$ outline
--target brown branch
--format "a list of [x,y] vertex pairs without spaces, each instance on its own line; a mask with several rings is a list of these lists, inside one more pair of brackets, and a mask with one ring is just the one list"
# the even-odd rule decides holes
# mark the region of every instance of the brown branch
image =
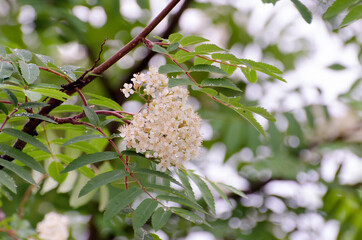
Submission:
[[[142,40],[144,38],[161,22],[180,1],[181,0],[171,0],[167,6],[144,28],[142,32],[120,50],[115,54],[93,70],[90,75],[86,75],[83,80],[80,78],[75,81],[64,86],[63,92],[69,95],[74,94],[78,89],[80,90],[94,80],[96,76],[101,74],[136,47]],[[32,118],[25,124],[22,130],[24,132],[34,136],[36,133],[35,128],[43,121],[41,120]],[[53,109],[57,107],[64,102],[53,98],[48,101],[49,106],[43,107],[37,114],[44,115],[48,115]],[[21,150],[25,147],[26,143],[18,138],[13,147],[14,148]],[[6,155],[1,158],[11,161],[14,159]],[[2,169],[1,165],[0,169]]]

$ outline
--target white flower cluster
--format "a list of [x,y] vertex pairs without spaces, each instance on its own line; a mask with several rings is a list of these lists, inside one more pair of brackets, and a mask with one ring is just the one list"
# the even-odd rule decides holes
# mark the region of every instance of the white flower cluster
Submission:
[[[191,106],[187,104],[188,92],[184,87],[179,87],[167,88],[168,80],[166,75],[159,74],[157,68],[151,68],[148,73],[135,74],[132,80],[135,91],[141,91],[141,87],[144,88],[143,93],[153,97],[152,101],[139,113],[135,114],[131,124],[120,127],[121,135],[124,139],[128,148],[134,148],[136,152],[145,153],[147,158],[155,158],[160,160],[160,166],[164,169],[171,166],[180,167],[184,162],[197,157],[202,141],[202,137],[200,132],[201,120],[198,114],[194,112]],[[127,85],[122,91],[127,96],[132,90]]]
[[52,212],[51,212],[46,214],[43,220],[37,224],[37,228],[36,228],[39,238],[43,240],[67,240],[69,236],[68,227],[68,219],[66,216]]

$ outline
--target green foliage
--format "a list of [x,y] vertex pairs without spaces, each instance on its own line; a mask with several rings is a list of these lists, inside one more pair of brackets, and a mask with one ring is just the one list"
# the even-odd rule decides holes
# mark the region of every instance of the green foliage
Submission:
[[152,218],[152,226],[155,230],[156,231],[160,229],[167,223],[170,218],[172,214],[172,212],[168,210],[165,211],[162,207],[160,207],[153,213]]
[[62,170],[64,170],[64,166],[61,163],[54,161],[52,162],[51,162],[48,168],[48,172],[50,176],[51,177],[60,184],[67,178],[67,173],[61,173]]
[[16,164],[2,159],[0,159],[0,165],[7,168],[9,170],[13,172],[23,179],[24,180],[31,184],[36,185],[36,183],[32,177],[31,177],[30,173],[23,168]]
[[15,183],[14,179],[4,171],[0,171],[0,185],[4,185],[6,187],[11,191],[16,194],[17,192],[17,185]]
[[[22,131],[15,129],[7,128],[5,128],[1,131],[9,135],[13,136],[26,142],[41,150],[50,154],[50,152],[48,148],[36,138]],[[25,106],[26,109],[29,106]],[[20,109],[20,106],[19,107]]]
[[120,210],[121,210],[125,207],[130,203],[143,192],[141,189],[137,188],[130,188],[130,189],[122,191],[113,198],[111,200],[107,206],[107,207],[104,214],[105,221],[113,217],[118,214]]
[[151,216],[155,210],[157,208],[158,204],[155,200],[151,199],[146,199],[142,201],[142,202],[136,209],[133,214],[132,223],[135,230],[139,228],[145,224],[146,222]]
[[[98,233],[132,238],[128,228],[132,222],[135,239],[159,239],[157,235],[148,233],[151,226],[155,231],[162,229],[170,238],[183,238],[194,225],[211,232],[219,239],[278,239],[273,233],[279,223],[273,223],[272,216],[279,216],[264,203],[276,197],[286,209],[285,214],[297,215],[309,211],[293,204],[293,200],[282,196],[272,196],[263,190],[263,184],[277,180],[298,182],[300,177],[312,170],[317,172],[324,152],[347,146],[361,157],[360,142],[345,143],[344,135],[320,139],[312,133],[320,128],[320,121],[329,117],[317,115],[314,106],[306,106],[301,109],[306,118],[305,122],[291,113],[278,113],[288,124],[283,131],[279,124],[274,124],[275,118],[255,100],[248,102],[244,91],[247,85],[254,84],[266,91],[268,87],[264,80],[271,82],[275,79],[285,82],[280,69],[268,64],[238,57],[228,50],[237,45],[242,48],[255,41],[240,20],[235,21],[240,14],[231,6],[214,6],[210,4],[195,2],[193,8],[206,11],[212,25],[228,26],[229,35],[223,49],[201,36],[187,36],[188,32],[170,34],[167,38],[158,38],[163,42],[150,42],[153,51],[160,53],[168,59],[165,65],[159,67],[159,73],[170,75],[169,87],[185,85],[200,104],[200,113],[213,128],[213,136],[203,144],[207,150],[222,142],[226,147],[224,162],[232,163],[234,168],[250,185],[249,191],[264,199],[261,207],[246,206],[239,197],[246,199],[248,195],[233,186],[214,182],[183,168],[175,171],[157,171],[157,159],[150,159],[134,150],[119,150],[121,137],[116,130],[116,124],[128,124],[133,115],[122,110],[123,101],[116,97],[121,84],[120,76],[131,74],[128,69],[112,68],[102,75],[102,79],[87,86],[86,100],[69,96],[65,87],[60,84],[74,82],[83,75],[84,69],[75,65],[57,66],[59,59],[54,53],[54,46],[77,41],[90,56],[78,63],[64,61],[68,64],[92,65],[98,54],[97,50],[106,35],[113,41],[106,43],[98,65],[119,49],[115,47],[131,40],[131,32],[145,22],[150,14],[144,14],[142,19],[133,22],[121,16],[119,2],[96,2],[107,13],[107,22],[99,28],[77,19],[69,9],[74,9],[73,2],[67,0],[43,3],[27,2],[37,13],[34,26],[39,43],[34,45],[20,28],[22,24],[6,26],[8,22],[16,23],[20,10],[14,5],[8,16],[0,16],[0,43],[11,47],[0,47],[0,151],[3,155],[0,160],[0,201],[7,218],[0,223],[0,239],[5,230],[9,229],[25,239],[36,232],[30,228],[40,221],[38,209],[51,203],[54,209],[66,212],[81,206],[79,213],[92,215],[92,228],[105,230]],[[317,209],[326,220],[337,219],[341,224],[338,239],[361,239],[361,230],[360,194],[355,194],[360,186],[341,185],[337,182],[326,184],[323,179],[317,181],[322,185],[327,185],[328,189],[323,198],[323,207]],[[339,21],[340,28],[362,18],[360,0],[342,1],[336,0],[322,17],[330,22]],[[285,71],[292,69],[299,53],[283,53],[277,43],[273,46],[266,44],[265,48],[261,47],[264,61],[273,57],[282,64]],[[357,80],[349,92],[339,97],[352,109],[360,114],[362,102],[357,98],[361,80]],[[10,216],[24,206],[20,203],[27,186],[24,181],[40,188],[40,193],[34,193],[25,205],[24,218],[31,219],[33,224]],[[216,215],[215,201],[220,197],[230,205],[230,218]],[[301,0],[291,0],[306,22],[311,23],[312,15]],[[228,224],[232,217],[248,223],[249,229],[236,228],[232,230]],[[61,186],[55,191],[50,191],[42,181],[49,176]],[[44,174],[38,186],[30,173],[29,168]],[[21,151],[12,147],[17,138],[28,145]],[[328,67],[341,72],[347,68],[342,61]],[[145,12],[151,11],[149,1],[136,1]],[[254,116],[258,115],[269,121],[264,129]],[[23,127],[27,122],[34,123],[33,119],[44,121],[41,125]],[[54,102],[64,103],[48,112]],[[91,10],[94,6],[89,3],[79,4]],[[245,151],[252,155],[249,160],[243,160]],[[196,198],[193,190],[201,191],[201,198]],[[276,4],[278,0],[262,0],[262,2]],[[297,145],[288,145],[290,139],[296,139]],[[292,232],[283,232],[285,238],[289,238]],[[89,71],[86,76],[100,76]],[[100,212],[105,211],[103,217],[96,211],[97,205]],[[13,162],[3,160],[10,157],[15,158]],[[19,7],[26,3],[20,0]],[[42,54],[51,54],[55,59]],[[34,53],[22,48],[33,49]],[[260,138],[258,132],[267,138]],[[136,208],[134,202],[141,202]],[[191,180],[196,188],[192,189]],[[130,56],[139,56],[132,52]],[[246,21],[250,14],[245,14]]]
[[118,158],[118,154],[114,152],[106,151],[102,152],[100,152],[89,154],[83,155],[73,160],[62,172],[62,173],[66,173],[70,171],[74,170],[86,165],[98,162],[115,159]]
[[82,188],[79,194],[79,197],[83,196],[95,189],[112,182],[120,179],[128,175],[124,170],[118,169],[120,170],[114,170],[103,173],[96,176],[89,180],[86,185]]
[[29,167],[41,173],[45,173],[45,171],[41,165],[35,159],[29,155],[17,149],[16,149],[4,144],[0,144],[0,152],[12,157],[17,160]]
[[306,22],[310,24],[312,20],[312,15],[310,11],[309,11],[307,7],[298,0],[291,0],[303,18]]

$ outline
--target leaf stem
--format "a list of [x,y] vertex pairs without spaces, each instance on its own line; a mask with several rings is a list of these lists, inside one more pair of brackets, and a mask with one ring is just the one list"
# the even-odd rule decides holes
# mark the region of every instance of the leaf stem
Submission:
[[14,109],[11,113],[7,115],[5,119],[0,128],[0,132],[4,127],[5,125],[12,115],[16,113],[18,110],[18,108],[14,108]]

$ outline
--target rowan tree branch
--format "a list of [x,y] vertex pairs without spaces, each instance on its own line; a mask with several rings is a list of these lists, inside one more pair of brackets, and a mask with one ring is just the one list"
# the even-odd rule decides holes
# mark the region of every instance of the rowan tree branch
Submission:
[[[136,47],[142,40],[144,38],[161,22],[180,1],[181,0],[171,0],[167,6],[145,27],[141,33],[140,33],[132,40],[115,54],[108,59],[100,65],[92,70],[91,74],[83,76],[79,78],[75,81],[64,86],[62,91],[67,94],[70,95],[74,94],[78,89],[82,89],[94,80],[96,76],[101,74]],[[36,132],[36,128],[42,121],[42,120],[31,118],[23,127],[22,131],[29,134],[33,136],[37,134]],[[48,102],[49,106],[43,107],[37,114],[44,115],[48,115],[53,109],[57,107],[64,102],[59,100],[51,98]],[[18,138],[12,147],[21,150],[25,147],[26,143]],[[13,160],[11,156],[4,155],[2,158],[9,161]],[[0,169],[2,169],[1,165]]]

